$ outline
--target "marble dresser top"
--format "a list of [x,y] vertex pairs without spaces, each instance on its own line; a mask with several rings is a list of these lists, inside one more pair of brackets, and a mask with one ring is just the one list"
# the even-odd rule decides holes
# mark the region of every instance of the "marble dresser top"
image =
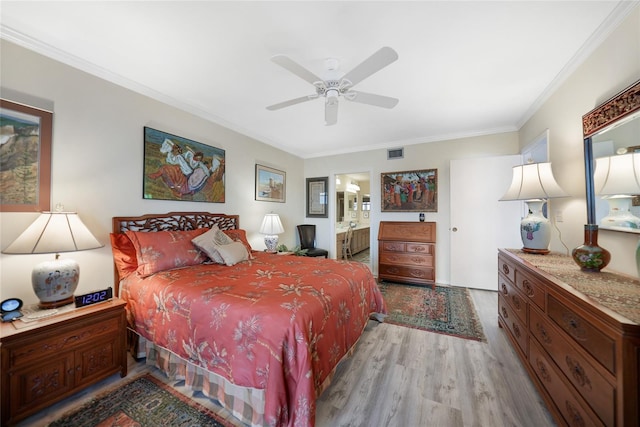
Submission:
[[640,279],[626,275],[607,271],[606,269],[598,273],[582,271],[572,258],[561,253],[553,252],[547,255],[539,255],[526,253],[519,249],[505,249],[509,252],[524,260],[531,265],[549,274],[583,294],[590,299],[640,325]]

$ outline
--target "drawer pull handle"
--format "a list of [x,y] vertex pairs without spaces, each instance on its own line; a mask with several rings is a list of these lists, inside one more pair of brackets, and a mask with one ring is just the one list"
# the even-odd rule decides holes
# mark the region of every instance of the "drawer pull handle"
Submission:
[[523,282],[523,286],[526,294],[527,294],[527,296],[531,297],[534,295],[534,291],[532,286],[531,285],[528,280],[525,279]]
[[503,318],[507,319],[508,317],[508,313],[505,307],[502,307],[501,309]]
[[503,282],[501,285],[502,292],[504,296],[508,295],[508,291],[507,287]]
[[513,322],[513,327],[514,333],[518,339],[519,338],[521,337],[521,332],[518,325],[514,323]]
[[573,405],[572,403],[567,400],[565,404],[569,417],[569,422],[571,426],[581,427],[585,427],[585,422],[580,413]]
[[576,339],[582,341],[586,340],[587,332],[582,326],[580,319],[575,317],[572,313],[564,313],[562,317],[565,327],[564,329],[569,333]]
[[546,365],[544,361],[538,358],[536,358],[536,362],[540,376],[542,379],[548,382],[551,382],[551,378],[547,369]]
[[502,268],[503,272],[505,275],[509,275],[510,271],[510,269],[508,265],[507,264],[503,264]]
[[570,356],[566,356],[565,360],[567,365],[571,372],[573,377],[578,383],[581,387],[587,386],[592,389],[591,383],[584,369],[577,361],[573,360]]
[[536,323],[536,327],[540,335],[540,337],[545,344],[551,344],[552,341],[550,336],[548,334],[544,326],[539,323]]

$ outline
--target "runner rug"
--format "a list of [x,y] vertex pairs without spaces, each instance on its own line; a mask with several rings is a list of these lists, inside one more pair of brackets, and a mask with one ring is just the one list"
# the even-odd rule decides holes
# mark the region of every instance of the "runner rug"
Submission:
[[379,287],[386,301],[389,314],[384,321],[388,323],[469,339],[487,342],[482,326],[467,288],[436,285],[434,290],[426,286],[415,286],[386,282],[379,282]]
[[98,396],[79,408],[75,409],[48,426],[98,427],[115,426],[190,426],[233,427],[230,423],[209,409],[181,394],[150,374],[146,374],[117,388]]

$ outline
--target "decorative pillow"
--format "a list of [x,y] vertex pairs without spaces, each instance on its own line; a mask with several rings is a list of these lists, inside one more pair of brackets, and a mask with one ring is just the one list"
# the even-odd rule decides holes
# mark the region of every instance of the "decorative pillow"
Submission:
[[253,259],[251,253],[253,250],[246,237],[246,233],[244,229],[233,229],[231,230],[224,230],[223,232],[228,236],[234,241],[238,241],[243,243],[249,254],[249,259]]
[[249,255],[247,250],[245,246],[240,242],[233,242],[226,245],[222,245],[218,247],[218,251],[220,255],[224,260],[224,263],[228,266],[232,266],[238,263],[249,259]]
[[192,240],[193,245],[202,251],[213,261],[220,264],[225,264],[225,260],[223,258],[218,252],[218,246],[227,245],[234,242],[233,240],[220,230],[216,224],[210,230],[205,233],[198,236]]
[[187,266],[200,264],[206,260],[206,256],[191,244],[192,239],[206,232],[206,228],[193,230],[180,231],[139,232],[127,231],[126,234],[131,240],[136,250],[138,264],[137,273],[144,277],[148,276],[157,272]]
[[110,237],[115,266],[120,280],[124,279],[137,270],[138,266],[136,250],[131,240],[126,234],[120,233],[111,233]]

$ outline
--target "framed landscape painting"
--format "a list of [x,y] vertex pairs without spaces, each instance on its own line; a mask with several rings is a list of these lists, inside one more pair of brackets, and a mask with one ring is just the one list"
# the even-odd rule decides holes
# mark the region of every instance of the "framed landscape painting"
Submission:
[[53,113],[5,100],[0,98],[0,211],[9,212],[41,212],[50,210],[51,160],[52,130],[52,123]]
[[255,179],[255,200],[259,201],[280,202],[284,203],[286,196],[286,173],[282,171],[262,165],[256,164]]
[[202,143],[147,127],[144,127],[144,154],[143,199],[169,200],[220,203],[225,203],[225,151]]
[[428,169],[423,170],[381,173],[382,212],[437,212],[437,169]]

